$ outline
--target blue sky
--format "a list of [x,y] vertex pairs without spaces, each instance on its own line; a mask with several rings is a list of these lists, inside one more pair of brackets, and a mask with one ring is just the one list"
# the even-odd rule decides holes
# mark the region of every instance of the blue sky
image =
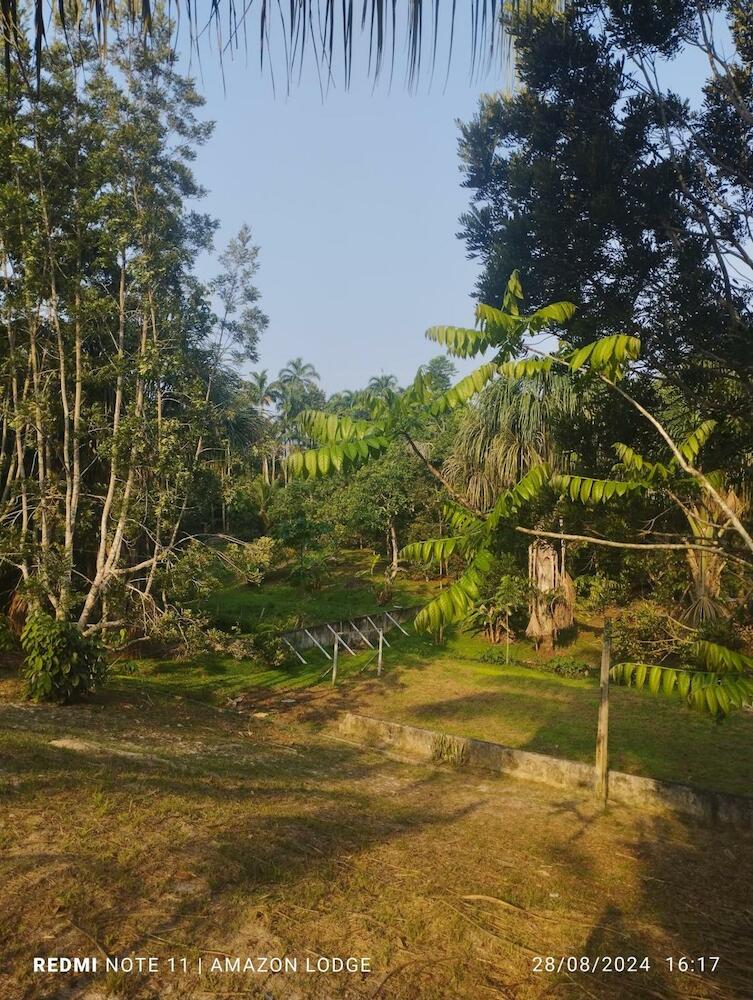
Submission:
[[[260,365],[273,373],[298,354],[316,365],[327,392],[364,386],[372,375],[388,371],[409,382],[418,366],[440,351],[422,336],[432,323],[471,325],[476,265],[466,259],[464,244],[456,238],[459,216],[468,204],[468,194],[460,185],[456,120],[472,117],[481,91],[499,86],[494,76],[470,83],[466,47],[459,31],[457,54],[445,89],[443,77],[415,94],[408,93],[396,76],[390,93],[386,79],[374,92],[366,77],[364,60],[356,57],[350,91],[337,86],[322,101],[313,69],[289,95],[273,93],[268,75],[260,76],[253,43],[249,40],[249,66],[242,56],[225,66],[225,93],[213,54],[203,52],[200,88],[207,101],[205,116],[216,121],[216,132],[195,163],[196,178],[209,190],[203,208],[221,221],[218,248],[247,221],[261,250],[258,283],[270,323],[260,345]],[[212,274],[212,261],[203,261],[204,277]]]
[[[205,116],[216,121],[216,132],[195,163],[196,178],[209,190],[203,208],[220,220],[219,248],[247,221],[262,252],[258,284],[270,323],[260,345],[259,365],[274,374],[291,358],[299,355],[317,367],[327,392],[362,387],[375,373],[394,373],[405,385],[420,364],[439,352],[422,334],[432,324],[473,325],[473,289],[479,266],[466,258],[464,242],[456,238],[459,216],[467,208],[469,192],[462,188],[457,151],[457,119],[467,120],[474,114],[480,93],[501,88],[503,76],[499,69],[471,82],[468,71],[469,33],[457,24],[455,56],[446,87],[442,71],[429,89],[427,77],[418,93],[408,93],[398,72],[390,92],[385,80],[375,90],[366,78],[366,53],[356,51],[350,91],[337,84],[322,101],[314,68],[304,70],[303,82],[286,95],[279,76],[275,95],[268,74],[260,75],[252,26],[248,56],[225,62],[225,89],[214,53],[204,50],[200,88],[206,99]],[[697,54],[672,67],[672,77],[682,91],[695,90],[703,72]],[[212,276],[213,261],[202,261],[203,277]]]

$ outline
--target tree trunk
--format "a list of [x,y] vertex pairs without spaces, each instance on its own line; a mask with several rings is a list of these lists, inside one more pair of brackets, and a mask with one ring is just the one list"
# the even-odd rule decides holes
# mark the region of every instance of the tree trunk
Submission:
[[395,525],[391,521],[389,531],[391,555],[391,562],[390,573],[391,579],[395,578],[397,574],[399,566],[399,560],[398,558],[399,548]]
[[573,624],[574,588],[571,578],[563,570],[563,564],[554,547],[544,540],[538,539],[529,546],[529,581],[533,590],[529,604],[530,618],[525,634],[533,641],[535,646],[547,655],[551,655],[559,630],[568,627]]

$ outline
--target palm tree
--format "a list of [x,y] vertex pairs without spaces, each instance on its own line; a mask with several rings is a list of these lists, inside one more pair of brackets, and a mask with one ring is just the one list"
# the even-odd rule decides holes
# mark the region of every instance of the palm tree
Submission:
[[530,378],[495,381],[482,392],[477,401],[462,414],[452,447],[444,465],[444,473],[455,488],[467,495],[472,504],[486,510],[501,492],[519,480],[529,469],[544,462],[559,470],[562,463],[557,440],[557,429],[573,419],[576,412],[587,406],[587,400],[577,397],[571,381],[566,375],[552,372]]
[[284,389],[288,390],[292,387],[305,391],[315,388],[321,377],[312,364],[304,362],[301,356],[290,360],[286,366],[279,372],[278,382]]
[[353,409],[357,399],[357,393],[352,390],[346,390],[340,392],[334,393],[327,401],[326,407],[327,411],[338,413],[344,413]]
[[252,372],[246,383],[248,394],[251,401],[256,407],[260,416],[266,416],[269,407],[280,400],[280,387],[278,381],[270,381],[267,368],[257,372]]
[[398,379],[393,374],[383,374],[370,378],[368,385],[368,391],[375,395],[383,398],[388,397],[399,391]]
[[269,408],[273,405],[279,403],[282,397],[282,391],[278,381],[270,381],[267,369],[257,372],[253,372],[245,383],[246,394],[261,421],[262,432],[256,446],[256,450],[261,459],[261,469],[264,482],[269,483],[275,474],[275,467],[279,444],[277,439],[275,421],[270,417]]
[[310,363],[304,362],[301,356],[290,360],[279,373],[278,382],[280,389],[280,414],[282,426],[283,452],[287,454],[293,441],[298,439],[297,429],[294,422],[298,414],[314,405],[318,406],[324,399],[318,384],[320,377],[314,366]]
[[[452,55],[456,8],[456,0],[400,0],[400,4],[388,4],[381,0],[303,0],[275,6],[275,22],[280,24],[279,35],[271,29],[273,4],[268,0],[242,5],[209,1],[188,9],[188,46],[197,47],[200,38],[215,28],[232,50],[245,35],[245,17],[259,10],[259,23],[248,34],[258,38],[262,63],[272,44],[285,51],[288,87],[297,74],[307,44],[323,77],[330,76],[337,51],[342,51],[344,83],[347,88],[352,74],[353,40],[360,22],[362,34],[369,34],[369,73],[377,80],[387,59],[392,77],[396,50],[407,48],[407,84],[414,87],[424,63],[434,66],[440,32],[448,39],[447,62]],[[48,15],[53,8],[68,33],[93,31],[104,53],[109,33],[149,36],[156,12],[150,0],[128,7],[127,15],[115,17],[115,5],[88,0],[72,7],[47,0],[35,0],[28,21],[33,38],[27,39],[19,11],[25,9],[10,0],[0,0],[0,18],[7,26],[4,32],[7,75],[17,48],[29,46],[36,54],[36,68],[39,75]],[[500,28],[501,5],[495,0],[467,0],[463,16],[470,14],[473,26],[470,57],[472,69],[478,69],[482,62],[490,66],[500,54],[509,62],[510,54],[509,37]],[[511,7],[523,11],[533,6],[532,0],[513,0]],[[314,37],[313,24],[324,26],[320,45]],[[423,25],[432,23],[428,39]],[[553,0],[551,9],[560,9],[560,2]]]

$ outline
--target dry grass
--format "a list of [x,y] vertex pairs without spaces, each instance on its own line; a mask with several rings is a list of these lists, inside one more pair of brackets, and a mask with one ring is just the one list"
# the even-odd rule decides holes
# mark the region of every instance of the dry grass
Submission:
[[[0,707],[2,734],[2,888],[0,892],[0,996],[4,999],[120,996],[126,998],[246,996],[299,998],[598,997],[729,997],[749,995],[751,976],[753,841],[728,829],[710,830],[664,816],[642,816],[623,809],[602,814],[584,799],[507,779],[401,764],[341,742],[282,712],[262,720],[175,698],[144,696],[134,689],[102,695],[93,705],[71,708],[30,707],[5,701]],[[146,954],[206,961],[214,952],[242,956],[367,955],[375,971],[370,975],[205,976],[33,977],[30,958],[36,954]],[[653,971],[633,976],[535,974],[534,955],[649,955]],[[665,955],[722,955],[715,976],[669,975]]]

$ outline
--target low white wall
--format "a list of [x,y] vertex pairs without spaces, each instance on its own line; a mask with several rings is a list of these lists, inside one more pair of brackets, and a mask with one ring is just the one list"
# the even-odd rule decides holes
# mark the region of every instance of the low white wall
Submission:
[[[481,768],[551,785],[596,793],[596,774],[594,768],[586,764],[515,749],[489,742],[446,734],[345,712],[340,719],[339,727],[342,734],[356,741],[395,753],[403,758]],[[662,807],[701,819],[730,823],[747,828],[753,828],[753,797],[713,792],[676,783],[657,780],[610,770],[608,779],[609,801],[637,807]]]

